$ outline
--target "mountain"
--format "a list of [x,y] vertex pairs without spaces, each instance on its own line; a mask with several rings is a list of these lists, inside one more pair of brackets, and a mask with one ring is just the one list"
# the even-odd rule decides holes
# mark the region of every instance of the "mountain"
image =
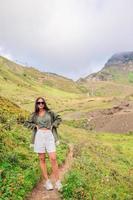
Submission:
[[37,82],[41,85],[45,84],[45,85],[59,89],[69,92],[80,93],[81,91],[73,80],[60,75],[58,75],[55,73],[46,72],[42,72],[32,67],[26,67],[19,64],[13,62],[5,58],[0,56],[0,77],[1,81],[3,79],[20,85],[24,85],[28,87],[30,85],[28,84],[33,85]]
[[29,67],[23,66],[7,59],[1,56],[0,57],[0,92],[1,96],[5,97],[11,100],[12,101],[17,103],[17,105],[21,105],[24,109],[30,110],[31,109],[31,105],[33,105],[33,100],[39,96],[42,96],[49,100],[49,106],[53,105],[55,108],[55,104],[58,111],[60,109],[60,105],[63,101],[63,103],[65,110],[68,102],[68,101],[74,98],[80,98],[86,91],[86,87],[82,86],[81,85],[66,77],[59,75],[55,73],[47,72],[42,72],[37,69],[33,67]]
[[[133,72],[133,56],[133,52],[123,52],[125,53],[121,53],[115,54],[109,59],[105,65],[105,67],[115,66],[119,67],[118,66],[122,65],[123,70],[125,70],[127,69],[124,69],[124,64],[127,65],[129,65],[129,66],[126,67],[130,67],[126,70],[132,70]],[[130,64],[132,64],[132,66],[130,66]]]
[[[55,73],[47,72],[42,72],[37,69],[33,67],[28,67],[18,64],[3,57],[0,57],[0,90],[1,96],[5,97],[9,99],[17,104],[27,110],[31,110],[31,106],[33,106],[33,101],[39,96],[43,96],[48,102],[48,106],[55,108],[59,111],[66,110],[69,103],[71,104],[74,99],[80,99],[86,96],[121,96],[123,91],[126,96],[132,93],[133,89],[132,85],[133,81],[133,52],[129,52],[127,53],[122,53],[113,55],[107,62],[102,70],[96,73],[91,74],[87,76],[76,81],[73,80]],[[61,105],[62,103],[62,109]]]
[[89,75],[84,78],[79,79],[78,82],[81,83],[79,82],[94,81],[107,81],[112,80],[121,83],[132,83],[133,81],[133,52],[121,52],[123,53],[118,53],[113,55],[105,64],[104,66],[99,72],[93,73]]
[[118,53],[113,55],[105,64],[103,68],[99,71],[95,73],[93,73],[83,78],[78,79],[77,82],[78,83],[84,87],[86,87],[88,91],[88,95],[91,96],[119,96],[128,95],[132,93],[133,89],[133,52],[126,52],[122,53]]

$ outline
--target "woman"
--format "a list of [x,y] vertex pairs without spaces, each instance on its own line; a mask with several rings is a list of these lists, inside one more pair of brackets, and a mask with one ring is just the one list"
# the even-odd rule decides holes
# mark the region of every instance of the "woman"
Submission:
[[[53,186],[49,178],[48,177],[45,158],[46,152],[48,153],[52,167],[52,170],[56,181],[55,182],[55,188],[59,190],[63,187],[59,178],[59,172],[58,165],[56,157],[56,149],[55,138],[52,132],[52,128],[57,128],[61,121],[62,121],[58,114],[55,113],[49,109],[44,98],[42,97],[38,97],[35,102],[35,111],[33,112],[31,117],[26,121],[24,125],[32,129],[36,129],[36,131],[34,143],[34,152],[38,153],[40,164],[41,170],[44,177],[45,181],[44,187],[48,190],[54,189],[53,188]],[[53,114],[54,118],[54,122],[52,119],[53,118],[51,114],[52,112]]]

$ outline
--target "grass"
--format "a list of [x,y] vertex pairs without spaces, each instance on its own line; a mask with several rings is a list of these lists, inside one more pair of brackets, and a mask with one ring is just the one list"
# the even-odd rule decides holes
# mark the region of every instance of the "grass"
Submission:
[[[67,128],[67,133],[63,134],[64,139],[70,142],[73,142],[75,147],[74,150],[74,159],[73,163],[72,168],[66,175],[63,184],[64,185],[62,195],[62,199],[67,200],[77,200],[79,199],[90,200],[94,199],[99,200],[132,200],[133,198],[133,149],[132,145],[133,141],[133,134],[117,134],[99,133],[101,134],[94,133],[92,134],[84,129],[71,127],[68,126]],[[65,136],[68,133],[67,137]]]

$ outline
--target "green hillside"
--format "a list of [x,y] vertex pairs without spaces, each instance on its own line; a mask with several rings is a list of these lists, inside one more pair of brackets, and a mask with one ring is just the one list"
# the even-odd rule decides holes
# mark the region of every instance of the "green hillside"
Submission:
[[133,72],[128,70],[124,70],[120,69],[123,67],[127,67],[128,64],[124,66],[111,66],[104,68],[100,71],[96,73],[96,76],[100,78],[99,79],[103,80],[104,81],[112,80],[114,82],[124,84],[129,84],[127,85],[131,84],[132,86],[133,80]]
[[38,82],[40,87],[44,87],[42,86],[45,85],[58,89],[59,89],[63,91],[77,93],[81,93],[80,89],[77,86],[75,82],[71,79],[69,79],[60,75],[54,74],[55,73],[42,72],[32,67],[25,67],[21,65],[15,63],[3,57],[0,57],[0,79],[3,80],[3,79],[10,82],[14,83],[18,86],[24,87],[30,87],[34,89],[34,87]]
[[101,133],[92,132],[92,133],[88,131],[83,128],[82,123],[79,122],[81,126],[75,127],[75,124],[70,126],[66,125],[62,128],[68,130],[63,132],[63,138],[69,142],[74,144],[74,161],[70,171],[66,175],[63,184],[64,185],[62,195],[62,199],[67,200],[71,199],[75,200],[79,199],[90,200],[96,199],[97,200],[132,200],[133,198],[133,144],[133,133],[125,134]]
[[60,103],[62,103],[62,109],[66,109],[68,103],[75,99],[79,99],[86,98],[86,96],[92,97],[97,96],[121,96],[125,95],[126,96],[131,94],[133,85],[132,84],[132,72],[130,72],[126,75],[125,73],[121,72],[116,73],[113,69],[109,68],[114,77],[114,81],[110,80],[106,81],[94,81],[86,79],[82,79],[82,81],[77,81],[75,82],[72,80],[56,74],[54,73],[48,73],[42,72],[32,67],[25,67],[8,60],[0,56],[0,91],[1,95],[15,102],[19,105],[25,109],[30,110],[34,100],[38,96],[44,96],[49,102],[49,106],[55,108],[55,104],[58,111],[60,108]]
[[[80,85],[83,85],[83,87],[86,87],[88,91],[87,94],[87,96],[94,97],[110,97],[108,96],[112,97],[113,96],[122,97],[132,94],[133,89],[133,85],[128,83],[127,82],[127,78],[125,82],[124,81],[125,77],[124,76],[123,83],[121,82],[109,81],[111,80],[105,81],[96,81],[88,80],[84,82],[85,81],[80,82]],[[121,77],[122,79],[122,76]]]
[[21,66],[2,57],[0,57],[0,91],[1,95],[9,99],[24,108],[28,110],[32,109],[31,108],[31,105],[33,105],[33,102],[37,96],[42,96],[49,100],[49,106],[54,106],[54,108],[56,104],[57,111],[60,107],[60,103],[64,104],[64,109],[66,106],[65,101],[72,100],[70,99],[80,98],[83,94],[74,81],[71,80],[64,77],[49,73],[48,74],[35,69],[31,67],[30,68]]

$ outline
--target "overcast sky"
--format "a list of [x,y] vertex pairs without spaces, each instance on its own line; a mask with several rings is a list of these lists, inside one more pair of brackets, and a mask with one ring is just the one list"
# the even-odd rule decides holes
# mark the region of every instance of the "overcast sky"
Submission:
[[53,72],[76,80],[80,77],[84,77],[93,72],[100,70],[109,57],[116,52],[131,51],[133,50],[133,0],[0,0],[0,54],[13,60],[18,61],[37,68],[43,71]]

